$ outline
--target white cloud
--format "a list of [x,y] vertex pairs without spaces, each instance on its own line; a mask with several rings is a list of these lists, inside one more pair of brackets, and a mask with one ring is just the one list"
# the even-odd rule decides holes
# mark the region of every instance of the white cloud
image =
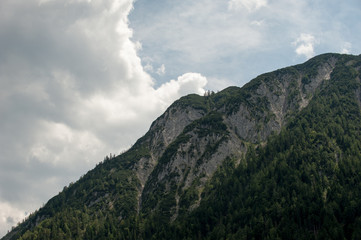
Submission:
[[[55,122],[43,121],[34,138],[33,143],[29,150],[27,161],[31,164],[32,161],[37,161],[41,163],[46,163],[51,164],[55,167],[61,166],[63,168],[67,169],[67,168],[71,169],[75,167],[79,167],[83,163],[87,164],[87,165],[96,163],[93,161],[99,161],[107,148],[104,142],[100,141],[94,134],[91,129],[88,131],[75,129],[63,123]],[[91,160],[91,156],[97,156],[98,159]],[[74,159],[80,159],[75,162]]]
[[212,77],[211,78],[207,78],[207,83],[208,81],[207,88],[208,89],[212,91],[220,91],[230,86],[234,86],[235,84],[227,79],[222,78],[218,78]]
[[[360,47],[355,43],[360,42],[360,36],[356,34],[361,23],[359,18],[360,8],[355,5],[355,1],[330,1],[322,0],[317,2],[308,0],[246,1],[237,0],[215,1],[201,0],[197,1],[178,1],[171,4],[165,4],[158,2],[136,1],[135,7],[130,16],[131,26],[135,29],[133,38],[143,43],[143,48],[139,53],[141,57],[152,56],[153,72],[149,71],[153,77],[164,80],[178,76],[187,71],[204,73],[209,78],[222,78],[229,79],[235,85],[243,85],[251,79],[261,73],[298,63],[307,56],[323,52],[339,52],[344,41],[352,43],[352,54],[358,54]],[[312,44],[300,43],[291,45],[299,37],[300,33],[310,33],[318,40]],[[162,63],[166,63],[167,72],[161,77],[154,72]],[[301,58],[294,58],[297,47]]]
[[10,230],[11,230],[11,227],[16,226],[16,224],[22,221],[26,216],[25,212],[19,209],[15,208],[10,204],[6,202],[0,202],[0,210],[1,208],[0,215],[0,236]]
[[263,7],[267,6],[267,0],[230,0],[228,3],[228,9],[231,10],[239,10],[244,8],[251,12],[255,11]]
[[[65,0],[29,0],[25,2],[18,0],[4,0],[0,9],[0,52],[0,115],[3,116],[0,125],[0,144],[1,148],[0,161],[0,185],[0,236],[5,234],[6,228],[24,216],[22,212],[32,212],[70,182],[74,181],[110,153],[117,154],[131,145],[134,141],[145,133],[152,121],[164,111],[174,100],[188,93],[204,93],[203,87],[207,84],[206,78],[197,73],[188,73],[155,88],[154,81],[146,71],[153,71],[152,62],[143,68],[137,53],[143,48],[140,43],[131,41],[133,32],[128,25],[128,15],[132,8],[132,0],[83,1]],[[165,66],[161,65],[157,70],[159,74],[165,74]]]
[[[116,153],[126,148],[147,130],[151,122],[173,101],[181,96],[192,92],[203,94],[205,86],[211,90],[219,90],[230,85],[241,85],[263,72],[294,64],[293,52],[308,58],[314,56],[318,43],[323,51],[337,51],[359,53],[360,34],[356,34],[361,25],[359,8],[354,1],[318,1],[278,0],[178,1],[167,4],[155,1],[136,1],[132,12],[133,0],[2,0],[0,10],[0,113],[2,117],[0,123],[0,183],[0,201],[21,212],[33,210],[72,181],[91,168],[107,154]],[[131,11],[135,19],[129,28],[128,17]],[[202,72],[207,78],[195,73],[182,74],[186,72]],[[157,83],[149,74],[164,81]],[[0,219],[0,226],[6,224]]]
[[310,58],[314,56],[315,54],[314,50],[314,46],[316,42],[316,40],[314,36],[310,34],[302,33],[293,43],[294,46],[296,46],[296,48],[295,52],[299,55],[303,55],[307,58]]
[[161,106],[166,107],[169,101],[173,101],[175,96],[178,98],[187,94],[191,93],[195,93],[201,95],[203,95],[205,91],[204,87],[205,87],[207,83],[207,79],[199,73],[186,73],[176,79],[178,80],[172,80],[168,82],[163,84],[156,90],[156,94],[161,101]]
[[145,63],[147,64],[143,66],[145,67],[143,67],[145,71],[152,73],[154,71],[153,66],[149,63]]
[[346,54],[350,54],[352,46],[352,44],[348,42],[344,42],[346,43],[343,43],[343,45],[341,49],[341,53]]
[[253,20],[255,21],[251,21],[251,24],[255,26],[262,26],[264,24],[264,20]]
[[161,76],[162,75],[166,74],[165,73],[165,65],[163,64],[157,69],[156,73]]
[[[245,50],[253,50],[257,48],[262,40],[262,33],[259,28],[256,29],[248,17],[243,15],[230,13],[227,9],[227,2],[217,1],[211,2],[203,0],[202,1],[182,2],[171,4],[168,8],[164,9],[159,5],[158,12],[147,15],[147,12],[142,12],[142,21],[138,21],[137,30],[134,34],[133,38],[145,43],[140,54],[145,57],[152,56],[154,62],[153,66],[160,65],[165,61],[159,63],[159,59],[167,59],[167,73],[174,73],[173,66],[180,68],[185,66],[186,71],[194,71],[198,72],[197,67],[206,66],[211,62],[218,61],[220,57],[226,56],[232,53],[238,53]],[[149,50],[148,46],[153,46]],[[220,9],[227,10],[224,12]]]

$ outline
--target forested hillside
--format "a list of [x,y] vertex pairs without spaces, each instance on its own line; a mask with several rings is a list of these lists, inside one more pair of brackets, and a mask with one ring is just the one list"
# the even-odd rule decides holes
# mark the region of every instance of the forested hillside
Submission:
[[271,136],[264,147],[251,148],[237,168],[231,158],[224,163],[207,186],[202,203],[199,208],[174,225],[178,231],[174,236],[207,238],[212,239],[361,239],[361,121],[359,96],[354,95],[360,90],[359,75],[353,67],[339,66],[333,71],[331,80],[313,99],[308,106],[295,116],[291,122],[277,135]]
[[164,114],[154,121],[148,132],[129,150],[121,155],[108,157],[74,183],[70,185],[2,239],[210,239],[361,239],[361,82],[360,78],[361,56],[323,54],[304,63],[261,75],[241,88],[231,87],[217,93],[205,96],[191,95],[182,98],[170,106]]

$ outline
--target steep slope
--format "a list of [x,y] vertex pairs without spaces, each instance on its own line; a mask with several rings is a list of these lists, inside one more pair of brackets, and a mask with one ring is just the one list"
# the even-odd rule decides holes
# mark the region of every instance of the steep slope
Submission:
[[[359,126],[361,99],[360,76],[360,56],[325,54],[314,58],[303,64],[261,75],[241,88],[231,87],[210,96],[187,95],[170,106],[164,114],[154,121],[146,135],[139,139],[130,150],[116,157],[107,158],[96,167],[60,193],[6,236],[2,239],[34,239],[38,238],[51,239],[107,239],[192,238],[257,238],[285,238],[298,235],[307,239],[325,237],[330,228],[324,228],[324,219],[333,216],[331,223],[327,223],[327,227],[339,224],[338,233],[349,239],[357,234],[354,230],[360,214],[354,206],[360,206],[357,201],[358,193],[350,194],[353,184],[359,184],[360,172],[353,172],[352,179],[346,173],[360,167],[360,131]],[[345,190],[349,195],[344,199],[336,197]],[[293,223],[291,230],[287,231],[287,223]],[[348,217],[349,211],[354,211],[354,216]],[[314,202],[311,210],[305,207]],[[337,204],[342,206],[341,210],[335,208]],[[322,215],[317,221],[315,214]],[[335,200],[327,202],[332,195]]]
[[[325,81],[330,80],[330,75],[336,64],[336,58],[332,55],[324,55],[305,64],[313,67],[301,66],[291,67],[260,76],[241,89],[232,87],[212,96],[206,97],[208,114],[188,125],[167,150],[159,160],[158,164],[150,176],[142,195],[142,212],[146,215],[158,209],[162,209],[162,212],[158,218],[167,216],[166,221],[175,219],[178,215],[180,210],[184,213],[197,207],[201,199],[201,194],[205,184],[217,169],[227,157],[239,159],[246,153],[248,145],[263,143],[271,133],[278,133],[291,116],[306,106],[319,86]],[[160,211],[155,211],[157,215]]]
[[359,96],[361,59],[345,57],[336,64],[328,83],[322,87],[305,108],[291,120],[279,134],[271,137],[266,145],[250,151],[237,168],[231,160],[224,163],[206,187],[200,207],[187,216],[177,221],[166,234],[176,233],[173,238],[235,239],[361,239],[361,121]]

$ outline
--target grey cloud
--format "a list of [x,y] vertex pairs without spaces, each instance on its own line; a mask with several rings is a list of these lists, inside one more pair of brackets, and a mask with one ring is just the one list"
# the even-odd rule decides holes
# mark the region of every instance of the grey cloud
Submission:
[[[119,16],[115,14],[102,19],[102,11],[109,7],[100,2],[96,7],[84,2],[51,1],[41,4],[37,1],[5,1],[1,2],[0,15],[0,131],[0,183],[0,203],[8,202],[20,209],[31,211],[40,206],[40,202],[52,196],[71,180],[75,180],[100,161],[104,155],[114,151],[114,146],[103,148],[104,143],[109,142],[110,126],[106,127],[90,126],[78,119],[80,112],[85,111],[80,104],[96,92],[108,92],[117,84],[126,88],[134,83],[125,81],[138,80],[127,77],[129,67],[124,59],[119,58],[119,37],[128,38],[127,31],[121,36],[115,32]],[[91,26],[93,20],[96,25],[98,18],[109,24],[107,31],[114,36],[105,35],[98,39],[87,36],[87,30],[92,31]],[[52,133],[46,132],[58,123],[70,131],[70,136],[76,140],[64,139],[56,132]],[[82,156],[87,150],[86,141],[102,144],[93,156]],[[43,148],[47,151],[43,156],[34,156],[34,150]],[[52,158],[70,155],[74,152],[70,159],[61,159],[56,161]],[[129,143],[127,138],[123,143],[114,143],[117,148]],[[88,29],[83,29],[78,23],[83,21]],[[97,136],[97,131],[104,131],[104,137]],[[99,125],[105,125],[104,122],[99,121]],[[76,150],[80,146],[85,150]],[[103,116],[93,116],[98,119]],[[130,139],[137,137],[131,135]]]
[[[2,52],[0,56],[0,62],[8,62],[10,56],[15,64],[21,64],[24,60],[28,64],[27,68],[34,68],[38,70],[38,74],[50,81],[49,71],[60,70],[65,70],[72,73],[77,80],[75,87],[79,92],[96,91],[100,89],[105,90],[114,84],[114,81],[118,81],[117,77],[126,73],[126,69],[123,63],[118,60],[116,54],[103,53],[102,42],[96,43],[89,40],[86,35],[86,29],[82,29],[77,23],[94,17],[94,9],[90,8],[88,4],[84,3],[68,4],[57,1],[52,1],[40,5],[35,1],[27,1],[23,4],[4,4],[3,13],[4,13],[0,30],[0,37],[2,40],[0,44],[0,48]],[[114,36],[109,44],[116,44],[118,40]],[[27,81],[27,79],[13,79],[13,81]],[[116,22],[108,28],[116,28]],[[5,11],[14,14],[4,14]],[[107,67],[112,70],[107,72]],[[25,71],[25,68],[19,71]]]
[[[227,1],[169,1],[161,0],[153,1],[137,0],[130,16],[130,25],[134,30],[134,37],[127,24],[127,17],[133,0],[119,1],[122,5],[113,13],[110,6],[117,0],[91,1],[75,1],[1,0],[0,17],[0,181],[0,199],[1,212],[17,221],[25,211],[32,211],[70,182],[74,181],[110,153],[118,153],[144,134],[154,119],[176,98],[193,91],[201,92],[206,81],[203,76],[195,74],[183,74],[189,72],[199,72],[211,80],[208,86],[224,86],[220,79],[225,79],[228,85],[242,85],[258,74],[303,61],[296,56],[293,43],[301,33],[308,33],[321,40],[314,48],[316,54],[327,51],[338,51],[346,41],[352,46],[351,53],[359,54],[361,50],[359,46],[360,38],[358,32],[361,22],[359,18],[361,6],[357,0],[347,1],[302,1],[294,0],[267,1],[268,5],[251,12],[229,11]],[[143,71],[138,54],[153,67],[153,79]],[[167,67],[163,76],[156,75],[156,69],[163,64]],[[130,40],[142,42],[142,50],[138,50]]]
[[172,102],[182,94],[201,91],[207,79],[197,74],[187,82],[173,79],[169,85],[160,84],[158,89],[154,88],[152,78],[144,71],[137,53],[137,46],[130,40],[132,33],[128,26],[127,17],[132,6],[132,0],[82,1],[63,0],[37,1],[3,0],[1,4],[0,13],[0,180],[0,235],[12,225],[5,218],[10,216],[17,221],[24,217],[24,213],[33,211],[70,182],[76,180],[110,153],[116,154],[127,148],[146,132],[152,121]]
[[[154,61],[152,65],[160,65],[167,58],[167,73],[159,79],[165,80],[186,71],[193,71],[205,73],[208,78],[225,78],[237,85],[242,85],[263,72],[299,63],[305,60],[305,56],[297,56],[293,43],[301,33],[308,33],[314,35],[316,39],[323,39],[315,48],[315,54],[340,51],[340,46],[346,41],[355,46],[360,39],[357,33],[361,22],[359,18],[361,7],[359,1],[310,1],[285,0],[275,1],[259,1],[268,3],[254,11],[228,11],[228,1],[181,1],[168,6],[165,0],[159,0],[154,4],[144,0],[137,0],[135,4],[135,10],[130,14],[131,26],[135,31],[135,39],[141,42],[143,47],[139,54],[145,58],[151,56]],[[361,49],[353,49],[356,55]],[[152,11],[145,11],[146,7]],[[162,7],[164,3],[166,7]]]
[[9,224],[14,224],[15,223],[14,219],[10,216],[6,218],[6,222]]

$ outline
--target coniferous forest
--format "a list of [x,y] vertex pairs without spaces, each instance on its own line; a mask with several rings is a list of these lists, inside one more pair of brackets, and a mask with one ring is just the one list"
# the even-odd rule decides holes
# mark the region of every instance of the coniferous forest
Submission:
[[[166,147],[144,187],[145,198],[139,197],[139,189],[143,189],[141,182],[134,172],[134,161],[148,157],[153,154],[146,139],[155,138],[150,131],[128,151],[118,156],[107,158],[96,167],[80,178],[78,182],[70,185],[2,239],[213,239],[361,239],[361,82],[360,78],[361,56],[326,54],[315,58],[303,64],[260,76],[241,89],[230,88],[215,94],[200,97],[190,96],[176,103],[178,108],[190,106],[207,113],[202,118],[187,125],[179,136]],[[278,131],[274,131],[264,139],[249,140],[240,138],[239,142],[246,150],[241,155],[230,155],[224,158],[212,175],[206,181],[203,175],[189,169],[185,176],[194,173],[193,183],[182,182],[176,173],[169,173],[167,183],[155,181],[169,161],[180,152],[180,146],[186,146],[196,135],[199,139],[214,137],[214,141],[206,146],[203,154],[198,157],[198,161],[210,158],[231,135],[229,126],[224,119],[244,103],[257,113],[267,111],[269,104],[264,99],[254,106],[251,100],[252,91],[259,83],[279,74],[294,76],[296,70],[300,79],[301,93],[312,82],[322,63],[332,58],[335,63],[330,78],[321,82],[308,97],[308,104],[303,107],[295,105],[292,111],[287,112],[285,124]],[[273,118],[271,113],[261,119],[256,127],[262,129],[262,124]],[[286,96],[291,100],[296,98],[291,92]],[[196,167],[203,164],[198,162]]]

